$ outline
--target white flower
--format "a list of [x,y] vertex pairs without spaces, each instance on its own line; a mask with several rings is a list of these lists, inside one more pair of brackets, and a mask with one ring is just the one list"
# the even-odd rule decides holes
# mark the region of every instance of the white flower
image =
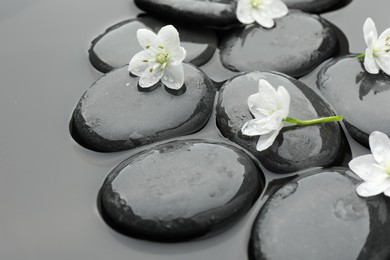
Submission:
[[244,24],[250,24],[256,21],[259,24],[264,27],[269,28],[273,27],[274,23],[273,18],[279,18],[286,15],[288,13],[288,9],[284,2],[280,0],[239,0],[237,5],[236,14],[239,21]]
[[276,91],[267,80],[261,79],[259,82],[259,92],[250,96],[247,101],[250,111],[255,118],[245,123],[241,130],[244,135],[253,136],[260,135],[256,149],[261,152],[271,146],[283,126],[283,120],[289,115],[290,96],[285,88],[281,86]]
[[179,89],[183,86],[184,80],[184,73],[182,63],[185,57],[186,53],[185,49],[180,46],[179,32],[171,25],[169,25],[161,28],[157,35],[151,31],[146,29],[139,29],[137,32],[137,38],[143,50],[135,55],[131,60],[129,64],[129,71],[136,76],[140,76],[139,85],[144,88],[150,87],[157,83],[161,79],[162,83],[169,88],[174,89]]
[[365,41],[367,45],[367,48],[365,52],[364,65],[366,71],[372,74],[378,74],[381,68],[386,74],[390,75],[390,28],[386,29],[378,38],[377,31],[375,24],[371,18],[367,18],[364,24],[363,29]]
[[358,186],[356,190],[359,195],[363,197],[373,196],[384,192],[385,196],[390,196],[390,140],[386,135],[380,132],[374,132],[370,134],[369,143],[372,154],[364,155],[353,159],[349,164],[350,169],[358,175],[364,182]]

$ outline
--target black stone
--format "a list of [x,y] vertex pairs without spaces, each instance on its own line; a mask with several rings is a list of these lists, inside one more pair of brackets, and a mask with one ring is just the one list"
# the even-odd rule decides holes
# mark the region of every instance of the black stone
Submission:
[[150,240],[165,241],[165,242],[186,240],[206,235],[209,236],[220,230],[229,226],[249,210],[263,189],[262,173],[246,153],[230,145],[202,140],[186,140],[169,142],[139,153],[129,158],[120,164],[109,174],[100,191],[100,209],[105,220],[115,229],[129,236]]
[[283,2],[285,2],[289,9],[297,9],[301,10],[305,12],[314,13],[321,13],[327,11],[338,9],[346,5],[352,1],[353,0],[283,0]]
[[222,64],[228,69],[235,71],[276,71],[284,73],[294,77],[298,77],[306,74],[332,55],[337,49],[337,37],[329,23],[323,19],[316,15],[312,15],[297,11],[291,11],[288,15],[275,20],[276,24],[274,28],[268,29],[261,27],[260,25],[252,24],[232,30],[226,36],[222,41],[220,45],[220,50]]
[[236,8],[236,2],[229,0],[188,0],[184,1],[172,0],[134,0],[137,6],[145,11],[154,15],[163,17],[189,24],[197,24],[208,25],[223,26],[231,24],[237,21],[235,12]]
[[222,86],[217,105],[217,123],[220,130],[225,137],[247,149],[260,160],[263,165],[268,169],[277,173],[286,173],[318,166],[327,166],[333,163],[337,163],[344,156],[346,147],[344,137],[339,124],[334,122],[330,123],[305,126],[284,126],[272,146],[261,152],[256,151],[256,146],[259,136],[250,137],[242,134],[241,129],[245,123],[253,118],[246,103],[249,96],[258,92],[258,81],[261,79],[267,79],[274,87],[284,86],[290,94],[291,98],[290,111],[289,116],[301,120],[306,120],[335,115],[326,103],[312,90],[302,83],[294,79],[282,74],[267,72],[251,72],[235,77],[228,81]]
[[390,259],[390,248],[388,244],[390,237],[390,199],[382,195],[369,198],[361,198],[355,193],[356,185],[360,182],[354,174],[347,169],[335,168],[316,170],[301,176],[287,183],[269,197],[267,201],[263,206],[254,224],[249,245],[249,259],[254,260],[260,259],[265,260],[288,259],[292,260],[313,259],[319,260],[340,259]]
[[207,123],[212,111],[215,93],[214,85],[203,72],[191,65],[184,64],[185,82],[185,93],[168,93],[164,88],[162,83],[154,90],[150,92],[142,92],[138,90],[138,77],[130,77],[126,66],[108,73],[93,84],[85,93],[79,102],[73,114],[73,136],[80,144],[92,150],[103,152],[111,152],[129,149],[150,143],[170,138],[189,134],[198,131]]
[[[124,21],[109,27],[104,33],[93,40],[89,52],[89,58],[93,66],[98,70],[105,73],[129,63],[132,57],[142,49],[138,42],[136,35],[137,30],[143,28],[152,30],[156,33],[164,26],[168,24],[168,22],[144,15],[137,18]],[[180,25],[174,25],[179,33],[182,47],[186,48],[187,54],[185,62],[199,66],[204,64],[211,59],[217,47],[217,39],[216,35],[212,30],[196,27],[192,27]]]
[[332,106],[337,113],[343,115],[345,119],[345,124],[348,131],[353,138],[362,144],[368,147],[368,137],[371,132],[376,131],[380,131],[390,135],[390,104],[390,77],[381,71],[379,74],[370,74],[365,71],[362,60],[358,60],[355,55],[350,55],[341,57],[327,63],[318,75],[317,85],[319,90]]

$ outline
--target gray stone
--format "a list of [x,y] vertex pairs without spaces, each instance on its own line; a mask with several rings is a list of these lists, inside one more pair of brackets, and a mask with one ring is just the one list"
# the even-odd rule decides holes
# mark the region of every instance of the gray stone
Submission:
[[324,124],[319,124],[307,126],[284,126],[272,146],[261,152],[256,151],[256,146],[259,136],[250,137],[242,134],[241,129],[245,123],[253,118],[246,103],[249,96],[258,92],[258,83],[259,79],[266,79],[274,86],[284,86],[289,92],[291,97],[290,112],[289,116],[295,118],[302,120],[306,120],[335,115],[326,103],[313,91],[302,83],[294,79],[282,74],[267,72],[251,72],[235,77],[228,81],[222,86],[217,105],[217,123],[220,130],[224,136],[248,150],[259,159],[266,168],[274,172],[281,173],[293,172],[311,167],[322,166],[327,166],[331,164],[337,164],[341,158],[345,156],[345,151],[347,147],[341,128],[338,123],[333,122]]
[[271,260],[288,259],[292,260],[313,259],[319,260],[340,259],[390,259],[390,248],[388,244],[390,237],[390,200],[382,195],[369,198],[361,198],[355,193],[356,185],[360,182],[354,174],[347,169],[339,168],[320,169],[306,173],[295,179],[288,182],[270,196],[262,208],[254,224],[249,244],[249,255],[251,260]]
[[[105,73],[129,63],[132,57],[142,49],[138,42],[136,35],[138,29],[143,28],[153,30],[156,34],[164,25],[171,24],[163,20],[159,20],[150,16],[144,15],[136,18],[124,21],[109,27],[104,33],[93,40],[89,52],[89,58],[93,66],[98,70]],[[185,62],[198,66],[203,65],[212,58],[217,46],[217,39],[216,35],[212,30],[194,27],[179,25],[174,25],[179,33],[182,47],[186,48],[187,54]]]
[[318,75],[317,86],[322,94],[333,107],[336,112],[344,116],[346,128],[352,137],[359,142],[369,148],[368,141],[368,137],[371,132],[380,131],[390,136],[390,105],[390,77],[381,71],[379,74],[370,74],[365,71],[362,60],[358,60],[355,55],[348,55],[336,59],[327,63]]
[[281,0],[291,9],[297,9],[301,10],[305,12],[314,13],[321,13],[323,12],[341,8],[351,2],[353,0]]
[[101,211],[104,218],[111,226],[120,232],[130,236],[149,240],[166,241],[182,241],[206,235],[212,235],[214,231],[226,228],[249,210],[263,189],[262,173],[246,153],[230,145],[202,140],[186,140],[166,143],[134,155],[117,166],[107,177],[102,187],[100,194]]
[[332,55],[337,49],[337,39],[336,35],[328,22],[316,15],[312,15],[297,11],[291,11],[288,15],[275,20],[276,24],[274,28],[267,29],[255,24],[252,24],[232,30],[222,40],[220,47],[221,60],[223,65],[227,68],[233,71],[278,71],[294,77],[299,77],[306,74]]
[[187,24],[197,24],[221,26],[229,25],[237,21],[235,12],[236,8],[236,4],[235,1],[227,0],[188,0],[184,1],[172,0],[134,0],[137,6],[145,11],[154,15],[164,17],[178,21],[184,22]]
[[208,77],[198,69],[188,64],[184,64],[185,82],[183,88],[186,93],[179,95],[171,95],[164,87],[162,83],[158,83],[157,88],[150,92],[143,92],[138,90],[138,77],[131,77],[126,66],[108,73],[93,84],[85,93],[79,102],[73,114],[72,135],[82,145],[92,150],[103,152],[111,152],[129,149],[150,143],[174,137],[190,134],[199,130],[207,123],[212,111],[215,93],[214,85]]

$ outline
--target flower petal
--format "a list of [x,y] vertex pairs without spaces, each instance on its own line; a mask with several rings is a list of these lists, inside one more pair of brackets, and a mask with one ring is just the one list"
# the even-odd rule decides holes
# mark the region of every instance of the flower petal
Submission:
[[289,92],[282,86],[279,86],[277,91],[278,101],[279,108],[281,109],[283,119],[287,117],[289,115],[290,101],[291,100]]
[[164,72],[159,68],[161,67],[154,65],[152,65],[148,67],[141,76],[139,82],[139,86],[143,88],[148,88],[154,85],[160,80],[163,75]]
[[252,15],[254,19],[255,19],[257,23],[266,28],[272,28],[274,25],[275,24],[273,18],[269,16],[265,12],[260,9],[254,9],[256,10],[252,10]]
[[268,81],[261,79],[258,86],[259,92],[248,97],[247,103],[250,111],[257,118],[261,118],[270,114],[277,109],[278,105],[277,103],[278,99],[277,92]]
[[374,42],[376,41],[378,37],[377,34],[377,30],[375,24],[371,18],[367,18],[363,26],[363,30],[365,41],[368,47],[372,47]]
[[387,37],[390,37],[390,28],[386,29],[386,30],[382,32],[377,41],[378,42],[384,45],[386,42]]
[[236,14],[237,18],[241,23],[246,24],[250,24],[254,22],[255,22],[255,20],[252,16],[250,5],[249,6],[248,0],[239,0],[237,4]]
[[255,118],[262,118],[266,117],[274,111],[274,107],[276,106],[271,103],[272,99],[266,100],[265,101],[264,96],[263,96],[257,93],[250,96],[249,96],[247,101],[249,109],[252,114]]
[[258,141],[256,148],[258,151],[262,151],[270,147],[271,146],[278,135],[282,127],[282,124],[281,127],[269,133],[270,134],[261,135]]
[[258,119],[254,119],[245,123],[241,129],[242,134],[249,136],[256,136],[261,135],[258,129]]
[[372,154],[375,159],[385,170],[388,169],[390,170],[390,140],[386,134],[376,131],[372,133],[371,133],[369,137],[369,143]]
[[364,64],[365,69],[368,73],[373,74],[378,74],[379,72],[379,67],[376,62],[373,53],[373,49],[369,48],[367,48],[365,53]]
[[157,48],[158,43],[158,39],[155,33],[147,29],[140,29],[138,30],[137,31],[137,38],[141,47],[145,49],[149,49],[150,47],[155,48]]
[[[153,57],[155,56],[153,52],[149,50],[144,50],[133,56],[134,57],[130,60],[128,70],[133,74],[137,76],[141,76],[150,65],[152,63],[149,63],[154,61],[150,60],[155,58]],[[146,60],[150,61],[150,62],[145,62]]]
[[281,111],[279,111],[269,116],[271,117],[260,118],[262,119],[254,119],[249,121],[245,123],[241,130],[244,135],[252,136],[268,134],[269,133],[280,128],[283,124],[282,119],[280,116]]
[[182,47],[177,47],[173,49],[172,49],[170,53],[170,63],[173,65],[177,65],[181,64],[186,56],[186,50]]
[[264,2],[264,6],[267,2],[266,10],[265,10],[268,16],[269,16],[272,18],[279,18],[284,16],[288,14],[288,8],[284,2],[280,0],[274,0],[270,1]]
[[169,64],[165,69],[165,70],[164,74],[162,78],[162,83],[163,81],[164,85],[171,89],[175,89],[175,90],[179,89],[183,86],[184,82],[184,72],[182,64],[178,65],[174,66],[176,65]]
[[388,196],[389,198],[390,196],[390,188],[389,188],[384,191],[384,195]]
[[264,79],[260,79],[258,85],[258,90],[260,94],[275,98],[276,98],[277,94],[277,92],[273,86],[266,80]]
[[376,60],[376,62],[379,66],[386,74],[390,75],[390,53],[386,53],[386,54],[379,55]]
[[179,46],[180,46],[180,43],[179,34],[177,30],[174,26],[170,25],[168,25],[163,27],[162,27],[158,33],[157,36],[162,44],[169,52]]
[[377,162],[374,157],[373,155],[369,154],[367,155],[360,156],[356,158],[355,158],[349,162],[349,168],[363,180],[366,181],[371,181],[376,179],[381,176],[386,174],[379,166],[378,168]]
[[268,96],[257,93],[248,97],[247,103],[250,111],[255,118],[261,118],[266,117],[274,111],[276,107],[276,99]]
[[390,188],[390,178],[383,179],[379,179],[374,181],[365,182],[359,185],[356,189],[356,191],[360,196],[365,197],[374,196],[379,194],[385,191]]

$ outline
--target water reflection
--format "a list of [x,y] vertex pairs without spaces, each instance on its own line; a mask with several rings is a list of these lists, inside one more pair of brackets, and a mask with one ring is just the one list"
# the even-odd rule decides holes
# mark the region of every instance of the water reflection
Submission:
[[365,71],[364,67],[363,69],[363,64],[361,64],[362,66],[362,70],[356,77],[356,83],[359,84],[359,99],[363,101],[363,98],[371,92],[375,95],[376,95],[389,90],[390,88],[390,76],[389,76],[381,71],[380,72],[379,74],[371,74]]
[[390,210],[390,201],[381,195],[365,199],[368,208],[369,214],[369,232],[365,243],[361,250],[359,257],[356,259],[389,259],[390,253],[390,248],[388,245],[390,230],[390,220],[389,216]]

